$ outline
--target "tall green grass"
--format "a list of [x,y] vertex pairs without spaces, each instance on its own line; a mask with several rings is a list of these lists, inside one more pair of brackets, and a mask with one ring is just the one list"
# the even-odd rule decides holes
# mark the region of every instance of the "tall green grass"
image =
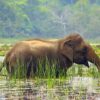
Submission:
[[[44,60],[39,60],[39,62],[36,67],[36,71],[34,73],[34,69],[32,65],[31,67],[31,71],[30,76],[31,78],[35,78],[50,79],[55,79],[59,78],[61,79],[65,79],[69,77],[73,77],[77,76],[84,77],[89,77],[100,78],[100,73],[98,71],[96,66],[95,65],[91,65],[88,69],[87,67],[83,65],[79,65],[75,64],[72,66],[67,70],[66,70],[61,67],[61,69],[58,65],[57,67],[57,63],[55,60],[51,65],[50,62],[47,60],[46,59],[44,64]],[[27,67],[24,63],[20,63],[18,62],[15,66],[13,70],[12,71],[12,75],[11,73],[12,78],[18,79],[27,78],[27,72],[28,68]],[[6,73],[7,75],[7,72],[5,67],[2,71],[3,75],[4,74]]]
[[[61,70],[63,69],[56,66],[57,65],[56,63],[58,62],[54,62],[51,67],[48,61],[48,60],[44,63],[46,63],[45,66],[43,66],[44,64],[42,60],[38,62],[40,63],[38,64],[36,72],[34,74],[34,70],[32,68],[31,71],[30,77],[31,76],[28,80],[34,80],[38,82],[36,83],[39,83],[44,82],[41,84],[45,83],[47,84],[47,88],[52,88],[56,86],[58,84],[59,86],[63,84],[62,83],[64,84],[70,80],[74,77],[86,77],[99,78],[100,80],[100,74],[97,69],[96,66],[93,65],[89,68],[86,67],[82,65],[79,65],[75,64],[66,71],[65,70]],[[12,75],[9,75],[7,72],[6,68],[3,68],[0,78],[2,79],[2,75],[6,75],[6,79],[10,79],[10,80],[12,84],[14,83],[15,85],[16,81],[19,85],[20,83],[20,81],[25,80],[23,81],[27,80],[27,75],[26,77],[27,72],[27,68],[26,65],[18,63],[15,67],[15,70]],[[59,72],[59,76],[57,78],[56,75],[57,71]]]

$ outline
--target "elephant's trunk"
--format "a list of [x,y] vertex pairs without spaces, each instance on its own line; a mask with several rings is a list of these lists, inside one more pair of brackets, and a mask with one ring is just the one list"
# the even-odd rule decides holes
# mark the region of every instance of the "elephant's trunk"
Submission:
[[93,49],[89,44],[88,46],[88,53],[87,57],[88,61],[89,61],[97,66],[98,71],[100,72],[100,59],[97,55]]

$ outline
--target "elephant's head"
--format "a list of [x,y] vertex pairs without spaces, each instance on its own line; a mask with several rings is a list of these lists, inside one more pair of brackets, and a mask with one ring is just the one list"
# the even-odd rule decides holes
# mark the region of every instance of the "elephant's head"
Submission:
[[83,64],[89,67],[88,61],[89,61],[95,64],[100,71],[100,60],[98,56],[97,56],[95,52],[89,44],[84,41],[82,37],[78,34],[73,34],[71,35],[67,36],[69,37],[64,38],[63,42],[61,43],[62,53],[62,54],[68,58],[68,59],[74,63],[81,64]]

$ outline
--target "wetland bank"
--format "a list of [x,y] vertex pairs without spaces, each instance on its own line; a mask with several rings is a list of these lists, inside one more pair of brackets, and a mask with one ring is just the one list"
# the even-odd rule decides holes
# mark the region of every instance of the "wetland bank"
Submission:
[[[6,70],[4,67],[3,69],[0,76],[0,99],[3,100],[99,100],[100,98],[100,74],[94,65],[90,64],[91,67],[89,68],[84,67],[86,66],[76,65],[74,64],[68,71],[66,77],[62,76],[62,75],[58,78],[53,77],[53,79],[49,74],[48,77],[41,78],[37,76],[37,77],[29,79],[16,79],[16,77],[13,77],[11,80],[7,74]],[[99,55],[100,52],[100,47],[98,46],[94,46],[94,48]],[[2,60],[4,59],[3,53],[1,57],[0,55],[0,61],[2,64]],[[4,45],[2,48],[5,48]],[[6,53],[6,49],[4,54],[5,54]],[[49,68],[48,71],[49,73]],[[1,49],[3,50],[5,49]]]

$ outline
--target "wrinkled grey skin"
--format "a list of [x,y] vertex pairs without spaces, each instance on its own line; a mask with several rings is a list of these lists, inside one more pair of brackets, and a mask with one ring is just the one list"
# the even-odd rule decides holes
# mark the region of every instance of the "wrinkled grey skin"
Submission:
[[[5,65],[6,65],[7,70],[9,74],[13,75],[14,71],[16,70],[17,60],[25,65],[26,65],[27,69],[27,78],[31,77],[30,76],[30,75],[32,68],[34,73],[35,73],[38,65],[38,61],[42,59],[42,60],[46,58],[48,59],[50,65],[52,66],[54,60],[55,61],[57,62],[57,67],[61,67],[60,68],[65,70],[65,71],[70,67],[71,67],[73,63],[86,65],[87,66],[89,67],[88,62],[89,61],[93,63],[97,66],[97,67],[100,72],[100,60],[98,56],[97,56],[95,52],[89,44],[87,44],[79,34],[76,34],[74,33],[62,39],[54,40],[45,40],[37,39],[22,41],[14,45],[12,49],[8,51],[8,52],[5,57],[4,64]],[[43,64],[44,66],[45,64],[45,59]],[[57,75],[58,77],[58,72]]]

